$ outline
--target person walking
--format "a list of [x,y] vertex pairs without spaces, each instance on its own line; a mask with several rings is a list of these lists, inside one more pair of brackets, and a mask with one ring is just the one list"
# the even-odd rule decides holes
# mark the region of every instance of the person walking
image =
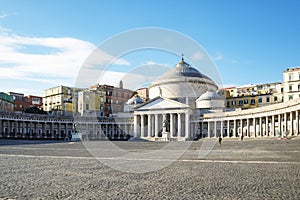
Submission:
[[222,139],[221,135],[220,137],[219,135],[219,145],[221,145]]

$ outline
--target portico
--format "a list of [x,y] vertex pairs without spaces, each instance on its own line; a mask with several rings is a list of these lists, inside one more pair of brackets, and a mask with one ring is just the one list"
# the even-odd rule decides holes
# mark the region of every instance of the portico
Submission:
[[188,105],[172,100],[161,97],[158,97],[134,109],[134,137],[138,137],[149,140],[154,141],[171,141],[169,140],[184,141],[190,139],[190,121],[191,109]]

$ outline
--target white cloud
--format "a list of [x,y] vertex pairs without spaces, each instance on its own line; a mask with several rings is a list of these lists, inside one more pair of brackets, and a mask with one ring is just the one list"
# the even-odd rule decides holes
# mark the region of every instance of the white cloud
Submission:
[[83,64],[92,52],[98,58],[94,60],[89,58],[89,62],[93,61],[95,63],[104,63],[111,60],[114,60],[116,65],[131,65],[128,61],[121,59],[117,59],[98,49],[95,52],[96,47],[95,45],[86,41],[68,37],[58,38],[26,37],[13,34],[5,28],[0,27],[0,79],[16,80],[33,81],[41,83],[47,83],[53,85],[60,85],[62,84],[73,85],[76,77]]

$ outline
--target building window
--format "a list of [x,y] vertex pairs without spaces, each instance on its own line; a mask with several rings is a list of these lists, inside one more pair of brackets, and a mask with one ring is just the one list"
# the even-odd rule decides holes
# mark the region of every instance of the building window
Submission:
[[248,99],[245,99],[244,102],[244,104],[248,104]]
[[293,74],[289,74],[289,81],[291,81],[293,77]]
[[284,88],[281,88],[281,93],[285,92],[284,91]]
[[230,102],[228,100],[226,104],[227,104],[227,108],[228,107],[230,106]]
[[292,91],[292,85],[289,85],[289,91]]
[[278,100],[278,99],[275,95],[274,100],[276,103]]
[[239,100],[239,106],[242,106],[243,104],[243,100]]
[[300,84],[298,84],[298,91],[300,91]]
[[270,102],[270,97],[266,97],[266,102]]
[[255,105],[255,99],[251,99],[251,103],[250,101],[251,105]]
[[259,98],[258,101],[258,103],[262,103],[262,98]]
[[293,100],[293,95],[289,95],[289,100]]
[[235,106],[236,105],[236,101],[232,101],[232,105]]
[[86,110],[89,110],[89,104],[86,104]]

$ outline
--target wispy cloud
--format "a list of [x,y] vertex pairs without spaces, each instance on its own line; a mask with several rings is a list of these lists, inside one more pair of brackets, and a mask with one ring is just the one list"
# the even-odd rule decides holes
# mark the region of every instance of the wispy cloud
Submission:
[[206,56],[202,53],[204,52],[197,51],[199,52],[195,52],[191,57],[192,61],[200,61]]
[[9,15],[6,14],[2,14],[1,16],[0,14],[0,19],[3,19]]
[[14,12],[12,13],[1,13],[0,15],[0,19],[3,19],[9,16],[15,15],[18,13]]
[[219,61],[224,59],[223,55],[218,55],[212,58],[214,61]]
[[153,66],[157,66],[170,67],[170,64],[162,63],[158,63],[154,61],[150,61],[152,60],[148,61],[147,61],[141,64],[142,65]]

